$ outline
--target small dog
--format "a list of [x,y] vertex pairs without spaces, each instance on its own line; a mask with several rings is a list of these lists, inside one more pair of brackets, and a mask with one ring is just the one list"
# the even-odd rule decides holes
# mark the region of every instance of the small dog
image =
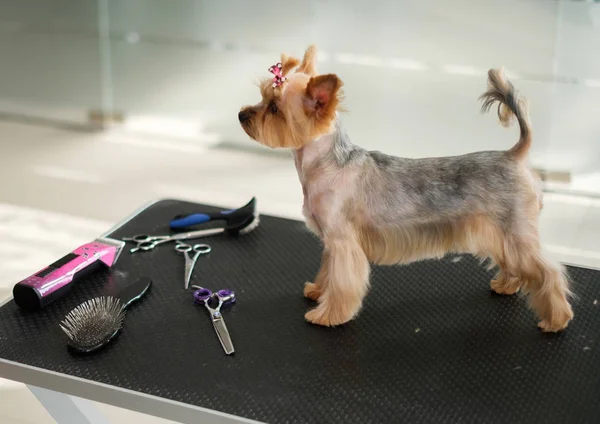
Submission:
[[554,332],[564,329],[572,318],[569,284],[564,269],[541,252],[538,219],[542,204],[541,182],[526,164],[532,138],[526,100],[518,98],[512,84],[506,79],[502,70],[489,70],[488,89],[481,97],[484,112],[497,103],[500,123],[507,127],[515,117],[520,127],[520,139],[508,151],[482,151],[459,156],[415,159],[394,157],[375,151],[367,151],[353,144],[341,128],[337,116],[340,109],[342,81],[334,74],[318,75],[316,69],[316,49],[311,45],[301,60],[282,54],[280,63],[268,69],[276,76],[261,83],[261,103],[242,108],[238,116],[241,126],[251,138],[269,147],[292,149],[304,196],[303,212],[308,228],[322,239],[324,246],[321,265],[314,281],[305,283],[304,296],[319,302],[318,306],[306,313],[305,318],[316,325],[333,326],[346,323],[358,314],[369,285],[370,264],[403,264],[427,258],[441,258],[448,252],[472,254],[483,259],[487,258],[500,270],[490,286],[497,293],[511,295],[521,290],[529,295],[530,305],[540,318],[539,326],[543,331]]

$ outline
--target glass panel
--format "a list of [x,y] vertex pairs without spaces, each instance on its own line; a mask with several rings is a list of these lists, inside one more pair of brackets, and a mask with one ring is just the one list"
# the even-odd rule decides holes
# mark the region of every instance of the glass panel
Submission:
[[63,122],[82,123],[87,121],[87,111],[101,107],[100,76],[101,67],[98,44],[98,6],[95,0],[21,0],[0,2],[0,111],[15,116],[24,116]]
[[510,5],[490,0],[476,2],[453,0],[451,9],[445,0],[430,1],[372,2],[338,0],[305,2],[283,6],[277,1],[244,2],[234,1],[131,1],[110,1],[111,56],[115,107],[143,125],[169,128],[178,124],[183,134],[199,134],[199,139],[252,146],[237,124],[236,112],[241,105],[256,101],[258,93],[253,81],[267,75],[266,68],[276,61],[283,50],[300,56],[309,42],[317,41],[321,51],[319,64],[321,72],[335,72],[345,81],[346,105],[350,112],[342,118],[353,140],[365,147],[405,156],[446,155],[481,149],[505,149],[517,140],[517,132],[503,132],[492,118],[479,116],[477,98],[485,88],[487,68],[505,65],[521,91],[533,100],[532,116],[536,124],[534,155],[538,162],[544,162],[550,136],[555,86],[552,76],[555,56],[558,3],[549,4],[544,1],[509,1]]
[[551,128],[548,148],[543,157],[549,170],[562,170],[570,172],[572,176],[571,184],[552,184],[551,189],[593,193],[600,196],[600,121],[598,117],[598,106],[600,102],[600,4],[581,2],[558,2],[559,10],[557,26],[557,41],[554,53],[556,86],[553,95],[553,121],[547,125]]

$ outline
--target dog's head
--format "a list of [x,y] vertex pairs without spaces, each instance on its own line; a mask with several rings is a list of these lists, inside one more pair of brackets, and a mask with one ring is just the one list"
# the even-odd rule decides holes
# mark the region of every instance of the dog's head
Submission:
[[262,80],[260,87],[262,99],[257,105],[243,107],[238,115],[241,126],[250,137],[264,145],[273,148],[299,148],[308,142],[314,140],[331,131],[341,99],[342,82],[335,74],[317,75],[316,68],[316,48],[312,46],[307,49],[302,62],[295,58],[282,54],[280,67],[276,65],[269,69],[276,77]]

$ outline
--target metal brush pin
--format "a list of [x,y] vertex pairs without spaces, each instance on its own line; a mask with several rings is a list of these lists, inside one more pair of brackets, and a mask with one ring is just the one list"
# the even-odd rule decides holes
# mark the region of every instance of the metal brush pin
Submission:
[[116,336],[122,328],[127,308],[134,302],[144,296],[153,281],[149,278],[143,277],[121,291],[116,297],[106,296],[91,299],[74,308],[59,325],[68,338],[68,346],[78,352],[87,353],[95,351],[104,346]]

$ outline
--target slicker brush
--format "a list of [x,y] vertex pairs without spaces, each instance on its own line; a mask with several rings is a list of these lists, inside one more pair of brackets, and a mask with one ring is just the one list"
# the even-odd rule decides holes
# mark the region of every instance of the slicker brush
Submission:
[[127,308],[147,292],[152,283],[151,278],[143,277],[121,291],[116,297],[110,296],[97,297],[89,300],[76,307],[65,317],[60,326],[68,338],[68,347],[78,352],[89,353],[98,350],[116,337],[123,327]]

